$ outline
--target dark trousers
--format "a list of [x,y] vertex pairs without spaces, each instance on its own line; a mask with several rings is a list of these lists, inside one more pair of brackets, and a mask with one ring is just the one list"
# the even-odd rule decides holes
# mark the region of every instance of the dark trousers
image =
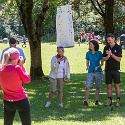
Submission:
[[5,101],[4,99],[4,125],[12,125],[13,123],[14,117],[15,115],[17,109],[22,123],[22,125],[31,125],[31,121],[30,110],[30,104],[28,99],[26,99],[28,98],[24,99],[20,101],[13,102]]
[[23,49],[24,48],[26,47],[26,43],[24,42],[22,45]]

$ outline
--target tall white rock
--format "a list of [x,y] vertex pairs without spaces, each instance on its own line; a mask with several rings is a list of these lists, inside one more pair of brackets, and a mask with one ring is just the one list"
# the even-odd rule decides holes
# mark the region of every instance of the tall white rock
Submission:
[[74,30],[73,26],[72,13],[72,6],[70,5],[66,5],[64,6],[60,6],[57,8],[56,23],[57,40],[56,43],[57,41],[57,46],[70,47],[74,46],[75,45],[74,38]]

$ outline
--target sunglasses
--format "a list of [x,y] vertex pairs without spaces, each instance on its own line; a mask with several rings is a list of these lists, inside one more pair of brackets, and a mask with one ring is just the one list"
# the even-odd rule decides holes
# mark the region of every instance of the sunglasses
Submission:
[[60,46],[58,47],[56,48],[58,49],[63,49],[65,47]]
[[108,34],[106,38],[110,37],[114,38],[115,36],[112,34]]

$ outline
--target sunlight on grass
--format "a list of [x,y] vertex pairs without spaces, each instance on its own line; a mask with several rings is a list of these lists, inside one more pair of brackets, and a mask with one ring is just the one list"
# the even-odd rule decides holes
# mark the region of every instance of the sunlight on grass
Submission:
[[[49,82],[48,80],[40,81],[36,81],[38,80],[33,81],[28,85],[24,85],[25,89],[28,93],[31,105],[31,107],[32,125],[124,125],[125,123],[125,99],[124,101],[125,93],[125,89],[124,91],[125,85],[125,65],[124,67],[125,61],[125,50],[123,50],[123,57],[121,63],[121,100],[122,106],[118,108],[115,107],[115,90],[113,87],[113,106],[111,107],[105,107],[104,105],[107,100],[106,87],[105,83],[103,83],[100,95],[100,101],[99,99],[100,106],[96,107],[94,103],[95,103],[95,89],[94,87],[91,89],[89,101],[89,107],[83,107],[84,94],[85,84],[86,73],[87,73],[85,65],[85,55],[88,50],[88,45],[86,44],[82,44],[79,47],[77,43],[76,46],[72,48],[65,48],[65,54],[68,58],[70,63],[71,71],[71,83],[65,83],[64,88],[64,100],[63,98],[64,108],[60,109],[58,105],[58,102],[57,91],[54,96],[50,108],[45,108],[44,106],[47,100],[49,90],[50,90]],[[47,77],[50,71],[50,61],[52,57],[53,56],[57,54],[56,51],[56,45],[51,43],[43,43],[42,46],[42,58],[43,62],[42,63],[44,73]],[[23,48],[25,54],[27,58],[26,61],[25,66],[30,72],[30,54],[29,47],[27,44],[27,48]],[[4,124],[3,123],[2,100],[1,98],[0,103],[0,125]],[[19,116],[17,113],[14,121],[14,125],[21,125]],[[6,47],[8,47],[8,44],[1,44],[0,42],[0,52]],[[100,45],[100,50],[102,51],[104,47],[104,45]],[[21,47],[21,43],[20,45],[16,45],[20,47]],[[2,98],[2,93],[0,93],[1,97]],[[104,65],[103,68],[104,70]]]

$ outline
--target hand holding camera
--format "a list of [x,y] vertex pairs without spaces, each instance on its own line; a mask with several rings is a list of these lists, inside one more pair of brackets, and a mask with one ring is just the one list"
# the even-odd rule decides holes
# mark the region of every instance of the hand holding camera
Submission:
[[22,67],[24,63],[24,60],[22,56],[19,56],[19,59],[17,64],[21,66]]

